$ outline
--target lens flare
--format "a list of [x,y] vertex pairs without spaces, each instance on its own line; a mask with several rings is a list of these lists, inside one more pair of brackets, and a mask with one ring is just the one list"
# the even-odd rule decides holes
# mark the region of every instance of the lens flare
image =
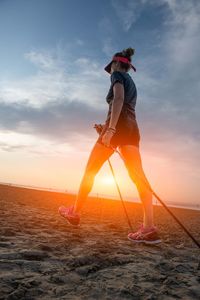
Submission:
[[102,178],[103,185],[104,184],[111,185],[115,183],[114,180],[114,178],[110,176],[108,177],[106,177]]

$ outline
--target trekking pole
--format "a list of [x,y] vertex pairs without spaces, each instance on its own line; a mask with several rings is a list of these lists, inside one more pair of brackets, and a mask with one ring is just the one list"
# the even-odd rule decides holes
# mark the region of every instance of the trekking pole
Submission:
[[[197,246],[200,250],[200,244],[194,237],[180,221],[172,212],[165,204],[160,198],[153,190],[149,184],[147,186],[147,183],[135,172],[136,177],[138,177],[146,186],[164,207],[170,214],[175,220],[182,228],[192,240]],[[122,159],[124,161],[123,157],[122,157],[120,152],[116,149],[110,146],[115,152],[119,154],[119,155]],[[200,270],[200,260],[197,267],[197,270]]]
[[113,175],[117,188],[122,204],[127,218],[128,224],[131,230],[132,232],[133,230],[133,228],[131,223],[127,212],[126,209],[121,193],[117,182],[115,176],[112,166],[109,159],[108,158],[108,162],[110,166],[111,171]]
[[[198,247],[199,248],[200,248],[200,244],[194,237],[186,228],[180,221],[172,212],[164,203],[160,198],[153,190],[150,186],[151,185],[147,185],[147,183],[135,172],[136,177],[138,177],[146,186],[158,200],[170,214],[175,220],[182,228],[193,241]],[[124,161],[123,157],[122,157],[120,152],[114,148],[112,147],[111,147],[115,152],[119,154],[123,161]]]
[[[146,186],[158,200],[170,214],[175,220],[182,228],[186,233],[189,236],[199,249],[200,249],[200,244],[194,237],[180,221],[172,212],[165,204],[160,198],[153,190],[150,185],[145,182],[137,173],[136,171],[135,173],[136,177],[138,177]],[[123,161],[124,161],[123,157],[122,157],[120,152],[116,149],[110,146],[115,152],[119,154]],[[200,270],[200,260],[198,263],[197,270]],[[127,217],[128,219],[128,216]]]
[[[128,215],[123,199],[120,191],[119,186],[116,179],[111,163],[108,157],[108,161],[113,177],[118,191],[120,198],[120,199],[122,203],[124,210],[127,220],[129,226],[131,230],[132,232],[133,230],[133,228]],[[98,132],[99,134],[102,130],[102,127],[104,126],[95,124],[94,128],[97,128],[97,130],[99,125],[100,131]]]
[[[149,189],[152,193],[164,207],[170,214],[175,220],[182,228],[193,241],[197,246],[200,250],[200,244],[194,237],[186,228],[180,221],[172,212],[164,203],[160,198],[153,190],[150,185],[145,182],[137,173],[135,170],[135,174],[138,179],[146,185],[147,189]],[[130,223],[123,200],[121,196],[121,194],[117,183],[116,180],[115,180],[119,194],[120,194],[120,198],[122,201],[125,212],[127,217],[128,223]],[[114,152],[118,153],[122,160],[124,161],[123,157],[122,157],[120,152],[118,150],[111,146],[108,147],[115,151]],[[114,178],[115,179],[114,173],[111,165],[109,159],[108,160],[109,164],[111,168]],[[132,227],[131,224],[129,225],[131,229],[132,231]],[[200,262],[198,268],[199,270],[200,268]],[[102,124],[101,127],[102,129]]]

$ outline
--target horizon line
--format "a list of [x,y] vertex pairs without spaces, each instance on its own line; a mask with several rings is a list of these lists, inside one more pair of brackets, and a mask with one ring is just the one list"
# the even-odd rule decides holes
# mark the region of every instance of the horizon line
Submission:
[[[67,189],[55,188],[44,187],[32,185],[19,184],[7,182],[0,182],[1,185],[5,185],[10,186],[28,188],[38,190],[53,192],[59,192],[69,194],[76,195],[76,192],[71,192]],[[200,204],[188,205],[186,204],[188,203],[180,203],[180,205],[176,203],[171,202],[170,204],[168,201],[167,205],[170,207],[179,208],[191,209],[200,211]],[[120,201],[120,199],[117,199],[116,196],[112,196],[107,194],[102,194],[95,192],[97,193],[90,193],[90,196],[88,197],[93,197],[100,198],[109,197],[104,199],[113,200]],[[127,197],[132,199],[132,201],[128,200],[126,196],[125,199],[126,197],[125,201],[135,203],[142,204],[140,200],[137,199],[139,198]],[[162,206],[156,199],[156,203],[153,203],[153,205],[158,206]],[[99,195],[101,195],[104,197],[99,197]]]

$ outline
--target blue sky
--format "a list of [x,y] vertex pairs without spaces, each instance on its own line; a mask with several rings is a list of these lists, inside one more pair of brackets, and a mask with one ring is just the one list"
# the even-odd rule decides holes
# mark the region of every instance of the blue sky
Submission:
[[[136,50],[132,60],[138,72],[130,73],[136,84],[138,91],[136,111],[142,137],[141,149],[147,174],[162,195],[167,188],[167,196],[177,201],[187,202],[190,196],[196,204],[199,200],[199,144],[200,128],[199,124],[200,110],[199,98],[200,90],[199,80],[200,72],[200,1],[172,0],[107,0],[99,1],[93,0],[77,1],[51,0],[0,0],[0,7],[0,125],[0,162],[6,166],[0,180],[20,183],[31,183],[62,187],[66,185],[68,174],[63,167],[63,162],[68,163],[67,153],[74,155],[74,178],[81,177],[88,155],[96,137],[93,127],[93,123],[104,123],[107,111],[106,97],[110,82],[109,76],[103,69],[114,53],[131,46]],[[62,164],[48,165],[50,169],[57,168],[65,179],[61,182],[55,182],[53,175],[50,181],[45,180],[46,172],[40,179],[31,175],[29,180],[24,173],[32,174],[33,167],[29,159],[34,160],[34,166],[43,164],[45,159],[52,156]],[[20,175],[12,168],[13,162],[17,166],[26,162],[30,163]],[[156,182],[161,175],[169,178],[165,184]],[[77,190],[78,186],[71,181],[72,190]],[[173,186],[170,180],[173,173]],[[177,193],[182,188],[181,196]],[[115,160],[120,172],[121,168]],[[131,189],[126,194],[131,195]]]
[[[3,43],[1,43],[1,66],[11,75],[15,70],[15,75],[22,76],[34,71],[30,64],[24,60],[24,53],[28,52],[32,49],[44,49],[55,48],[56,45],[66,46],[70,44],[73,50],[72,57],[82,55],[100,60],[105,60],[105,54],[110,55],[113,50],[117,50],[127,44],[133,43],[138,45],[137,49],[141,56],[146,52],[153,50],[157,46],[149,40],[158,41],[163,28],[164,13],[166,5],[157,6],[155,11],[154,6],[150,4],[142,5],[137,5],[132,1],[126,1],[123,6],[120,1],[73,1],[73,2],[62,0],[55,1],[51,0],[19,1],[12,2],[9,0],[1,2],[0,20],[1,27],[0,32],[3,39]],[[130,29],[133,18],[137,21],[130,34]],[[84,41],[84,47],[78,47],[78,41]],[[143,17],[142,19],[139,15],[142,8]],[[143,18],[146,18],[144,23]]]

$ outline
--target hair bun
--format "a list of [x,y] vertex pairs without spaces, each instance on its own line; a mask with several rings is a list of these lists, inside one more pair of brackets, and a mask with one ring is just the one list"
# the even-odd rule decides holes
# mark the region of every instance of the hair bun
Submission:
[[122,51],[123,55],[130,58],[133,54],[134,56],[135,51],[136,50],[130,47],[126,49],[125,49]]

